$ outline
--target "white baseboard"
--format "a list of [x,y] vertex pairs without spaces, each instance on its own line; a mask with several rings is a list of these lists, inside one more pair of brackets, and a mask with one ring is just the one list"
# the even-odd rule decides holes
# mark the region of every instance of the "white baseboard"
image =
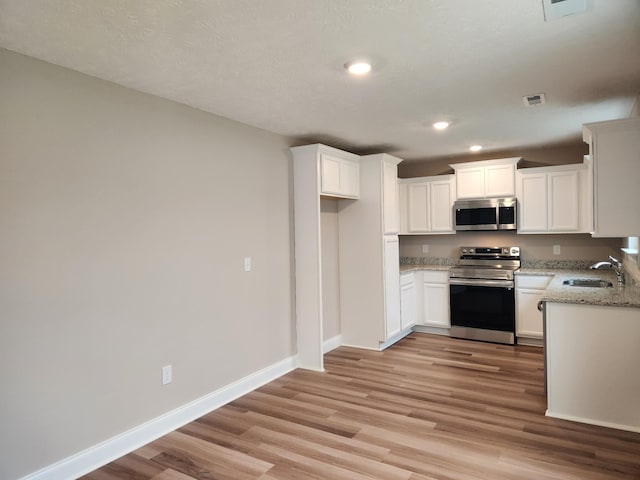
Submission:
[[540,338],[526,337],[517,337],[516,344],[521,345],[543,347],[544,343],[544,340]]
[[380,348],[378,349],[383,350],[396,343],[400,340],[408,335],[414,331],[411,327],[402,331],[398,334],[391,338],[385,342],[380,343]]
[[554,418],[588,424],[610,428],[614,429],[640,433],[640,426],[636,426],[620,424],[590,419],[588,418],[573,416],[569,415],[553,413],[546,409],[545,415]]
[[222,406],[291,371],[297,367],[297,356],[292,356],[262,369],[215,391],[111,438],[26,476],[20,480],[65,480],[77,478],[98,468]]
[[341,346],[342,344],[342,335],[337,335],[323,342],[323,354],[325,354]]

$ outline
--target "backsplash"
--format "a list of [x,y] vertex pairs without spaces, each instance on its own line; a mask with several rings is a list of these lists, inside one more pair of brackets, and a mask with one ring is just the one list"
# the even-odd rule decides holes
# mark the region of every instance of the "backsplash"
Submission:
[[445,258],[435,257],[400,257],[400,265],[426,265],[449,266],[455,266],[457,263],[457,259],[450,257]]
[[[521,268],[539,269],[542,270],[548,269],[555,270],[586,270],[599,260],[521,260]],[[457,263],[457,257],[450,257],[446,258],[438,257],[426,257],[400,257],[400,265],[420,265],[443,266],[455,266]]]
[[[523,264],[535,265],[537,261],[554,262],[581,262],[580,265],[591,264],[597,261],[607,260],[610,254],[619,259],[621,255],[622,239],[614,238],[592,238],[589,234],[539,235],[525,235],[512,232],[458,232],[457,234],[433,235],[400,236],[400,257],[427,259],[415,261],[427,265],[431,258],[435,262],[450,258],[457,259],[459,255],[459,248],[465,246],[483,246],[487,247],[504,246],[520,246]],[[560,246],[560,255],[553,254],[554,246]],[[424,253],[425,245],[428,251]]]
[[521,260],[521,268],[538,269],[567,270],[585,270],[595,263],[600,260],[587,260],[589,261],[581,260]]

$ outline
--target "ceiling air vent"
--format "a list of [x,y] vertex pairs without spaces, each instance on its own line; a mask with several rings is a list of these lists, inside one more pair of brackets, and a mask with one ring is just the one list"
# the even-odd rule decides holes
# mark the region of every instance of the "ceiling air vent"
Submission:
[[546,22],[574,14],[585,13],[588,9],[588,0],[542,0],[543,4],[544,17]]
[[545,96],[546,95],[544,93],[529,95],[523,97],[523,102],[526,107],[536,106],[545,104]]

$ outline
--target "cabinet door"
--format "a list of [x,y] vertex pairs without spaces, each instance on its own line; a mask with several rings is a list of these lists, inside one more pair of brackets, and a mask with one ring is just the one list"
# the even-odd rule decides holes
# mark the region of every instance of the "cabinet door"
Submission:
[[510,197],[515,195],[515,165],[497,165],[486,167],[485,176],[485,191],[484,195],[487,197]]
[[543,338],[543,317],[542,312],[538,311],[537,306],[538,302],[543,296],[543,290],[516,289],[516,336],[520,337],[539,338]]
[[548,173],[548,231],[574,232],[579,230],[579,221],[580,213],[578,171],[574,170],[566,171]]
[[547,216],[548,212],[547,203],[547,174],[543,173],[531,174],[532,173],[523,174],[519,174],[519,199],[520,203],[519,216],[519,232],[544,232],[547,228]]
[[321,159],[321,187],[322,193],[333,194],[341,194],[340,170],[342,161],[338,158],[337,158],[322,154]]
[[385,341],[397,334],[401,332],[400,303],[400,289],[399,266],[399,242],[397,236],[389,236],[384,238],[384,263],[385,269],[384,273],[385,311]]
[[393,163],[383,162],[382,166],[383,184],[383,214],[384,234],[397,234],[400,230],[399,195],[397,177],[397,165]]
[[449,301],[449,288],[448,284],[423,282],[423,307],[424,322],[426,325],[450,328]]
[[401,317],[401,330],[405,330],[415,324],[416,316],[415,306],[416,302],[415,293],[415,286],[413,274],[404,274],[401,280],[400,295]]
[[355,198],[359,197],[359,167],[358,163],[324,154],[321,154],[321,193],[327,195],[348,197]]
[[456,181],[457,197],[458,199],[469,198],[477,198],[485,196],[485,167],[472,167],[470,168],[463,168],[456,171]]
[[640,216],[637,211],[637,207],[640,203],[640,170],[638,162],[638,153],[640,149],[640,116],[627,119],[596,123],[585,127],[585,135],[590,132],[590,151],[593,162],[594,200],[594,237],[633,237],[640,235]]
[[351,197],[359,197],[359,166],[357,163],[343,160],[340,165],[340,184],[341,194]]
[[429,232],[428,196],[429,188],[429,183],[413,183],[407,185],[407,215],[408,231],[411,233],[424,233]]
[[429,209],[430,231],[435,232],[447,232],[454,233],[453,222],[453,212],[452,208],[453,198],[452,192],[453,186],[450,181],[435,181],[430,183],[429,202]]

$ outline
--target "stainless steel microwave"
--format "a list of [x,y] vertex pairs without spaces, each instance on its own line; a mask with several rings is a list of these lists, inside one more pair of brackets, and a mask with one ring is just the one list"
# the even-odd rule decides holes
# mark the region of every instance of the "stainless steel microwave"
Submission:
[[455,229],[460,231],[479,230],[516,230],[517,219],[516,215],[517,211],[517,201],[515,197],[509,198],[496,198],[463,200],[455,201],[454,206]]

